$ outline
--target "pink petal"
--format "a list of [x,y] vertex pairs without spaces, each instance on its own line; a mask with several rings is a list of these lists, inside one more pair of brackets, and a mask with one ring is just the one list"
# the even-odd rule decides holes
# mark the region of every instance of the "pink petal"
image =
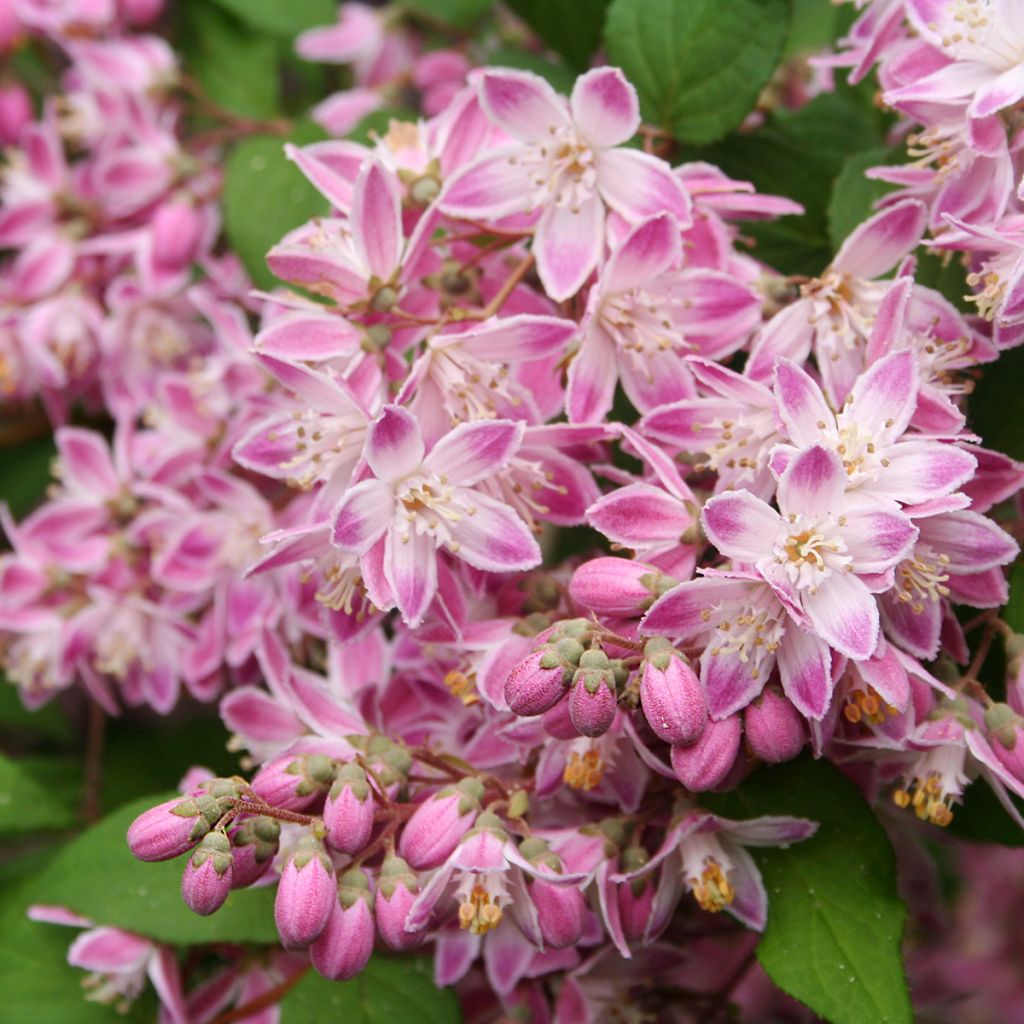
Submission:
[[665,212],[673,214],[683,229],[693,223],[690,197],[667,163],[652,155],[633,149],[615,149],[601,152],[598,157],[598,190],[608,206],[632,223]]
[[595,268],[602,254],[604,241],[604,208],[597,196],[591,195],[582,201],[578,207],[552,205],[547,208],[538,223],[533,244],[538,274],[549,297],[556,302],[564,301],[578,291]]
[[869,279],[883,275],[893,268],[897,262],[917,245],[927,225],[927,208],[918,200],[905,200],[886,208],[857,227],[843,243],[831,265],[839,272]]
[[571,111],[577,130],[594,147],[601,149],[619,145],[629,140],[639,127],[640,121],[639,102],[635,88],[628,82],[620,69],[611,67],[598,67],[577,78],[570,99]]
[[888,468],[871,486],[872,493],[889,496],[908,504],[918,504],[948,494],[970,479],[974,472],[976,461],[970,453],[952,445],[934,441],[907,441],[890,446],[887,453]]
[[819,387],[801,367],[787,359],[781,358],[776,361],[774,393],[777,399],[779,415],[785,426],[789,437],[798,448],[811,445],[821,438],[823,429],[835,423],[835,417],[829,408]]
[[990,84],[978,90],[968,110],[969,115],[973,118],[981,118],[994,114],[1024,97],[1024,63],[1018,62],[1003,72]]
[[618,379],[617,351],[615,344],[599,324],[593,323],[584,335],[581,345],[569,367],[566,399],[567,411],[570,421],[574,423],[596,423],[602,421],[612,406],[615,386]]
[[917,537],[917,530],[909,519],[894,507],[890,511],[874,505],[844,507],[843,514],[846,520],[843,529],[843,538],[849,549],[854,571],[859,574],[883,572],[910,554]]
[[475,513],[464,517],[451,527],[452,538],[459,549],[452,548],[454,554],[474,567],[485,571],[504,572],[529,569],[540,563],[541,555],[537,542],[528,528],[511,509],[494,499],[474,492],[470,497]]
[[705,504],[701,517],[707,537],[718,550],[728,557],[745,562],[753,563],[771,554],[774,540],[779,532],[781,524],[779,515],[763,501],[745,490],[727,492],[712,498]]
[[110,927],[99,927],[84,933],[77,937],[68,950],[68,962],[74,966],[102,973],[119,973],[139,967],[154,949],[153,944],[140,936]]
[[872,328],[865,357],[869,366],[894,350],[901,339],[914,286],[913,278],[903,277],[894,282],[879,305]]
[[351,217],[354,243],[365,266],[381,281],[389,280],[398,267],[403,241],[401,214],[401,194],[397,179],[375,160],[366,164],[356,183],[353,197]]
[[408,534],[398,532],[405,527],[404,517],[402,523],[396,523],[385,533],[384,574],[393,592],[396,604],[406,624],[412,627],[418,626],[422,621],[437,589],[437,557],[435,543],[431,536],[410,530]]
[[760,872],[750,854],[739,845],[729,844],[728,855],[734,867],[730,880],[734,890],[734,899],[725,909],[734,917],[747,927],[755,931],[762,931],[766,925],[768,914],[768,898]]
[[745,375],[755,381],[770,382],[776,360],[780,357],[788,358],[798,364],[804,363],[808,357],[815,334],[811,303],[807,300],[798,299],[771,318],[751,346],[751,354],[744,371]]
[[233,732],[261,742],[287,742],[294,739],[303,732],[303,725],[293,713],[264,691],[252,686],[245,686],[232,691],[224,697],[220,704],[220,713],[227,727]]
[[820,638],[792,623],[787,628],[777,655],[783,692],[803,716],[817,720],[824,716],[830,704],[833,687],[829,647]]
[[678,542],[684,531],[693,525],[693,520],[680,501],[663,490],[646,483],[637,483],[618,488],[600,499],[586,511],[588,523],[615,543],[634,549],[641,549],[653,544]]
[[490,118],[509,134],[522,140],[546,140],[554,130],[570,126],[571,122],[565,102],[543,78],[531,72],[503,69],[484,72],[480,88],[480,102]]
[[803,604],[817,634],[838,652],[856,660],[864,660],[873,654],[878,643],[879,631],[879,616],[875,599],[861,580],[852,573],[834,572],[820,582],[816,592],[804,591]]
[[613,253],[602,276],[602,293],[617,293],[648,284],[663,273],[682,262],[682,239],[678,222],[671,214],[661,213],[642,222],[634,228],[622,243]]
[[432,346],[439,348],[451,344],[457,344],[475,356],[486,360],[511,363],[536,360],[560,353],[578,328],[574,321],[544,316],[520,315],[500,320],[493,320],[454,335],[439,335],[432,340]]
[[1019,554],[1019,547],[1015,540],[993,521],[973,511],[957,511],[933,517],[921,523],[922,538],[939,553],[950,557],[950,570],[958,573],[979,572],[1010,563]]
[[694,397],[696,390],[686,362],[673,350],[649,354],[644,361],[644,365],[639,365],[631,358],[622,359],[619,364],[619,374],[622,387],[633,406],[643,414],[655,408]]
[[645,635],[665,635],[671,637],[688,638],[707,631],[717,623],[711,614],[717,607],[744,600],[751,584],[747,579],[737,579],[722,577],[702,577],[681,584],[657,600],[647,613],[641,623],[640,632]]
[[915,355],[911,349],[895,352],[879,360],[857,379],[851,392],[853,413],[858,423],[864,425],[881,441],[886,443],[900,436],[905,430],[915,410],[919,385],[919,377]]
[[256,348],[269,355],[299,361],[312,360],[316,361],[356,353],[362,338],[361,332],[342,317],[312,313],[292,313],[275,319],[257,335],[254,343]]
[[410,474],[422,464],[424,457],[424,443],[417,420],[408,410],[396,405],[387,405],[369,428],[365,450],[365,458],[371,469],[378,478],[390,481],[397,481]]
[[798,453],[788,464],[779,481],[778,490],[779,505],[785,514],[796,512],[814,516],[826,514],[838,510],[845,488],[847,477],[838,456],[833,452],[817,444]]
[[931,660],[939,653],[942,619],[941,603],[936,600],[913,601],[899,601],[897,593],[891,592],[882,597],[880,603],[882,617],[888,636],[903,649],[918,658]]
[[448,182],[438,201],[439,207],[445,212],[457,217],[494,219],[529,210],[531,206],[531,184],[528,172],[517,159],[519,147],[510,147],[484,156],[455,174]]
[[747,706],[763,689],[772,668],[773,660],[769,654],[762,663],[763,674],[754,675],[754,663],[748,658],[741,658],[740,653],[726,650],[717,652],[710,647],[704,651],[701,660],[700,680],[706,694],[709,714],[717,721],[726,719],[735,712]]
[[424,467],[440,476],[446,476],[453,485],[470,486],[503,469],[521,444],[524,428],[523,423],[506,420],[487,420],[460,424],[437,443],[424,461]]
[[366,480],[346,491],[334,515],[331,537],[332,543],[343,550],[363,553],[381,538],[388,527],[395,503],[393,490],[386,482],[375,480]]
[[56,431],[55,438],[61,460],[64,479],[76,489],[93,498],[111,498],[119,494],[120,484],[111,457],[109,447],[101,436],[91,431],[77,428],[65,427]]

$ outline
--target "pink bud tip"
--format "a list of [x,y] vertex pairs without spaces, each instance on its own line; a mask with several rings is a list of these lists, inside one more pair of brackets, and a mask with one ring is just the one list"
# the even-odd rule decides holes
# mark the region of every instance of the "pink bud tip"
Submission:
[[222,906],[230,891],[233,881],[231,843],[225,834],[219,833],[208,833],[190,858],[183,873],[181,889],[184,900],[195,913],[205,916],[212,914]]
[[530,894],[538,915],[538,921],[545,944],[550,948],[563,949],[578,942],[582,932],[586,910],[585,902],[581,891],[574,885],[560,885],[537,878],[530,887]]
[[336,901],[324,929],[310,947],[310,959],[317,972],[330,980],[346,980],[352,978],[364,968],[372,953],[374,938],[374,925],[369,905],[364,899],[358,899],[347,909]]
[[616,695],[610,687],[602,683],[592,692],[582,681],[573,686],[568,703],[569,713],[573,724],[579,734],[590,737],[602,736],[611,726],[615,716],[617,705]]
[[417,870],[426,870],[439,866],[452,852],[465,834],[472,826],[480,809],[479,801],[483,794],[483,787],[475,779],[465,779],[453,790],[430,798],[417,809],[404,827],[399,843],[398,854]]
[[655,567],[625,558],[603,557],[587,561],[575,571],[570,584],[570,595],[577,604],[600,615],[637,617],[647,610],[664,589],[659,587],[660,581],[667,578]]
[[564,670],[560,664],[551,665],[543,664],[554,660],[553,656],[547,649],[533,653],[515,666],[505,682],[505,698],[511,710],[519,716],[536,716],[546,711],[559,701],[566,691],[563,682]]
[[279,882],[275,902],[275,921],[283,944],[287,947],[300,947],[310,945],[326,927],[337,899],[336,883],[330,862],[322,851],[315,848],[318,844],[313,841],[295,853],[286,865]]
[[142,861],[160,861],[174,858],[192,848],[208,831],[212,824],[202,813],[196,801],[186,797],[178,797],[150,809],[139,815],[128,829],[127,842],[134,856]]

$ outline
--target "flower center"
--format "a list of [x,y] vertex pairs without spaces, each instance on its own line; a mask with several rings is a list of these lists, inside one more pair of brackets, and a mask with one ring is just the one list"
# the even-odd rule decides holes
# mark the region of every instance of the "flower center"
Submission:
[[497,927],[503,916],[502,905],[510,900],[504,885],[501,872],[487,872],[485,873],[467,873],[460,881],[457,892],[460,901],[458,915],[460,926],[463,930],[469,930],[472,934],[483,935]]
[[945,571],[951,561],[946,554],[936,554],[931,547],[925,544],[917,544],[912,558],[904,561],[897,568],[897,597],[900,602],[909,603],[913,612],[920,614],[925,610],[925,601],[937,601],[941,598],[950,596],[950,588],[946,585],[950,575]]
[[571,788],[587,792],[594,789],[600,784],[603,778],[605,767],[600,754],[596,748],[592,747],[582,753],[574,750],[567,761],[563,774],[563,781]]
[[914,765],[912,773],[905,777],[906,786],[893,791],[892,797],[897,806],[904,808],[910,806],[918,818],[942,827],[948,826],[953,819],[952,804],[960,801],[964,786],[968,780],[963,771],[966,748],[958,745],[945,744],[928,749]]
[[576,213],[585,201],[592,197],[596,189],[597,169],[593,150],[568,126],[550,126],[551,139],[543,145],[529,145],[520,153],[509,158],[511,163],[520,163],[528,173],[532,189],[531,208],[547,205],[553,201],[556,206],[567,206]]
[[775,544],[775,561],[782,566],[791,583],[798,589],[807,589],[813,594],[822,581],[835,571],[851,571],[851,558],[847,553],[847,547],[841,536],[840,528],[845,524],[845,517],[841,516],[835,519],[829,514],[823,518],[808,522],[805,516],[796,513],[788,515],[789,526],[781,542]]
[[729,880],[728,875],[733,866],[717,838],[713,834],[697,833],[684,840],[681,851],[685,884],[703,910],[714,913],[720,912],[735,899],[735,890]]
[[870,685],[866,689],[856,688],[848,693],[843,711],[844,718],[852,724],[865,723],[871,725],[881,724],[888,717],[895,717],[899,712],[897,708],[887,703]]
[[733,618],[723,618],[719,623],[707,647],[711,656],[737,655],[741,663],[751,665],[750,674],[752,679],[758,679],[770,672],[775,654],[781,643],[785,628],[769,607],[749,603]]

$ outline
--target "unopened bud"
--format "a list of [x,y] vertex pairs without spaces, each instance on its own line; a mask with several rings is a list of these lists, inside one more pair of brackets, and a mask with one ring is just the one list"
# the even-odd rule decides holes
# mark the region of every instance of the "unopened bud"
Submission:
[[403,859],[392,854],[385,858],[381,869],[375,899],[375,912],[377,927],[382,939],[390,948],[401,951],[410,949],[421,943],[424,935],[423,931],[408,931],[405,927],[406,920],[419,891],[418,879]]
[[484,794],[484,787],[477,779],[467,778],[429,798],[416,810],[404,827],[399,843],[399,854],[416,870],[426,870],[439,866],[452,852],[473,824],[480,811],[480,801]]
[[511,710],[517,715],[530,717],[541,714],[558,702],[565,694],[565,671],[561,658],[554,652],[544,649],[531,654],[516,665],[507,678],[504,687],[505,698]]
[[744,710],[743,717],[744,732],[752,754],[767,763],[781,763],[795,758],[800,752],[804,744],[806,735],[804,722],[796,708],[787,698],[772,687],[768,687]]
[[592,649],[584,652],[579,661],[579,666],[574,675],[569,700],[569,712],[574,726],[581,735],[592,737],[603,735],[611,727],[617,708],[617,696],[614,673],[608,656],[600,649]]
[[372,953],[374,938],[374,926],[369,885],[362,871],[355,869],[347,872],[341,877],[325,927],[310,947],[310,960],[318,973],[332,980],[346,980],[352,978],[364,968]]
[[287,947],[306,947],[319,936],[326,926],[336,900],[336,888],[333,866],[321,843],[310,834],[300,840],[284,868],[278,886],[275,902],[275,921],[283,944]]
[[375,806],[364,769],[355,763],[343,766],[339,771],[325,803],[323,819],[327,831],[326,840],[335,850],[352,855],[359,853],[367,844],[372,832]]
[[576,570],[570,583],[570,595],[577,604],[600,615],[623,617],[640,617],[656,600],[679,582],[663,574],[655,567],[625,558],[601,557],[586,562]]
[[696,741],[703,731],[707,718],[707,705],[699,679],[690,667],[666,639],[653,638],[646,643],[640,686],[640,700],[647,722],[658,737],[668,743],[688,745]]
[[232,844],[233,861],[232,888],[244,888],[254,883],[266,873],[279,849],[280,824],[272,818],[263,816],[244,819],[229,831]]
[[305,810],[326,792],[333,782],[335,771],[335,762],[324,754],[307,755],[285,755],[267,763],[252,780],[251,787],[256,794],[269,805],[297,811]]
[[671,754],[672,767],[681,783],[690,791],[695,792],[710,790],[721,784],[729,774],[739,751],[742,730],[739,715],[733,715],[721,721],[709,719],[700,737],[694,744],[687,746],[676,745],[672,747]]
[[213,913],[223,905],[232,886],[232,859],[231,842],[223,832],[209,832],[201,841],[187,862],[182,878],[181,889],[184,900],[195,913],[205,916]]

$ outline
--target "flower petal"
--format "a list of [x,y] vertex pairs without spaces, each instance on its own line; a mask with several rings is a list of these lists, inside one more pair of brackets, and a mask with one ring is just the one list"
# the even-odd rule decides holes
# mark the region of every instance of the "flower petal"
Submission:
[[630,139],[640,125],[639,102],[635,88],[628,81],[620,69],[606,66],[592,69],[577,79],[570,97],[571,111],[577,130],[589,143],[600,149],[621,145]]
[[973,475],[977,462],[969,452],[947,443],[923,440],[902,442],[889,447],[887,451],[888,467],[871,486],[872,493],[891,497],[908,504],[919,504],[953,492]]
[[607,205],[632,223],[665,212],[673,214],[683,229],[692,223],[692,210],[690,197],[667,163],[652,155],[633,149],[605,150],[599,154],[597,162],[598,190]]
[[666,271],[678,265],[682,260],[682,239],[678,222],[671,214],[661,213],[642,222],[634,228],[622,243],[613,253],[602,276],[602,292],[615,293],[646,285]]
[[849,549],[853,570],[859,574],[883,572],[910,555],[917,537],[917,529],[907,517],[894,506],[890,509],[881,508],[876,504],[851,505],[844,508],[843,539]]
[[438,201],[440,209],[454,216],[480,219],[485,218],[494,219],[529,210],[531,206],[531,185],[528,172],[516,158],[520,147],[507,147],[484,156],[464,168],[451,177]]
[[531,72],[503,69],[484,72],[480,88],[480,101],[487,115],[510,135],[525,141],[547,139],[553,131],[571,124],[566,103],[544,79]]
[[833,512],[839,509],[847,478],[838,456],[833,452],[817,444],[798,453],[788,464],[779,481],[778,490],[779,508],[786,514],[794,512],[815,516]]
[[362,553],[368,550],[384,533],[390,522],[395,500],[393,490],[386,482],[378,480],[366,480],[347,490],[335,512],[331,536],[332,543],[343,550]]
[[386,405],[379,417],[370,425],[365,448],[365,458],[374,474],[382,480],[396,481],[408,475],[423,463],[424,455],[424,443],[417,420],[408,410],[396,405]]
[[671,637],[688,638],[707,631],[717,625],[712,609],[732,602],[744,600],[751,583],[749,579],[738,579],[719,576],[708,576],[682,583],[658,599],[651,607],[641,622],[640,631],[643,635],[663,635]]
[[927,225],[927,208],[918,200],[905,200],[888,207],[861,224],[846,238],[831,265],[838,272],[868,279],[879,277],[893,268],[899,260],[916,246]]
[[549,297],[556,302],[564,301],[576,293],[596,266],[602,254],[604,241],[604,207],[596,195],[591,195],[582,201],[578,207],[567,205],[552,205],[546,209],[537,226],[533,244],[538,274]]
[[862,581],[852,573],[834,572],[819,583],[816,592],[804,591],[803,604],[817,634],[838,652],[856,660],[864,660],[875,652],[879,636],[879,616],[876,601]]
[[384,575],[393,592],[395,601],[404,621],[411,627],[420,626],[437,589],[437,555],[435,541],[430,535],[412,530],[405,532],[404,518],[402,522],[394,522],[385,535],[384,564]]
[[780,516],[763,501],[746,491],[730,491],[712,498],[706,503],[702,512],[702,520],[706,534],[718,550],[728,557],[752,563],[770,554],[773,542],[780,529]]
[[787,629],[777,654],[781,682],[785,695],[803,716],[820,721],[830,705],[833,688],[831,672],[831,659],[828,645],[818,637],[792,623]]
[[681,501],[661,489],[645,483],[635,483],[618,488],[601,498],[587,510],[587,522],[614,543],[638,550],[653,544],[677,542],[685,530],[694,523]]
[[591,423],[600,422],[612,407],[615,387],[618,377],[617,351],[615,344],[599,324],[593,323],[584,335],[579,349],[569,366],[566,400],[567,412],[571,423]]
[[776,360],[774,389],[779,415],[785,425],[789,438],[798,447],[806,447],[821,439],[823,430],[830,425],[834,425],[835,418],[818,386],[800,366],[786,358]]
[[381,281],[389,280],[398,267],[404,238],[401,217],[401,193],[396,177],[374,159],[365,165],[356,183],[353,196],[351,219],[354,244],[364,264]]
[[494,572],[516,571],[532,568],[541,562],[541,554],[536,540],[528,528],[510,508],[488,496],[474,492],[467,497],[475,511],[472,515],[467,515],[451,527],[451,535],[456,544],[451,547],[454,554],[476,568]]
[[882,443],[887,443],[899,437],[906,429],[915,410],[919,387],[919,377],[915,355],[912,350],[907,349],[890,354],[879,360],[858,378],[851,391],[852,413],[858,424],[863,424]]
[[470,486],[503,469],[521,444],[524,428],[523,423],[506,420],[485,420],[459,424],[455,429],[439,440],[424,461],[423,466],[439,476],[446,476],[453,485]]

